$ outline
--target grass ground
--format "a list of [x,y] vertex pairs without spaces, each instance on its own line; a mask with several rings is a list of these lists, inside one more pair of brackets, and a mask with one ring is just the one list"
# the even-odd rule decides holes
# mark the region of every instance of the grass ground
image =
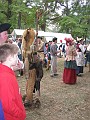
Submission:
[[[27,115],[27,116],[26,120],[90,120],[90,72],[88,72],[88,67],[85,67],[84,69],[84,73],[82,77],[78,77],[77,79],[77,83],[74,85],[69,85],[65,84],[62,82],[63,66],[64,59],[63,58],[59,58],[58,61],[58,71],[59,75],[57,77],[53,78],[50,77],[50,71],[46,71],[44,67],[44,76],[41,82],[41,99],[40,97],[41,102],[41,106],[38,110],[37,108],[28,110],[26,111]],[[24,76],[22,77],[18,77],[19,87],[20,85],[22,96],[25,92],[25,80]]]

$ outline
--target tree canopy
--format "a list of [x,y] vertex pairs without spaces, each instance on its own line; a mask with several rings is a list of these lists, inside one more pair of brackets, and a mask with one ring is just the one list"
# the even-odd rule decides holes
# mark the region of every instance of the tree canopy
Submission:
[[66,33],[70,33],[75,39],[78,35],[78,37],[90,38],[90,1],[88,0],[74,0],[76,1],[68,0],[1,0],[0,3],[0,23],[7,22],[11,23],[12,25],[12,29],[16,28],[23,29],[30,27],[41,30],[46,31],[50,31]]

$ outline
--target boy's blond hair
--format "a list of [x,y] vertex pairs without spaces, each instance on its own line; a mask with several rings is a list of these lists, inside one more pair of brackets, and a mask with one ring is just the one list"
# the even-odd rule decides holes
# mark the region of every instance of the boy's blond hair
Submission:
[[5,44],[0,45],[0,61],[1,63],[5,62],[8,56],[11,55],[12,56],[18,53],[18,49],[17,45],[8,43],[3,43]]

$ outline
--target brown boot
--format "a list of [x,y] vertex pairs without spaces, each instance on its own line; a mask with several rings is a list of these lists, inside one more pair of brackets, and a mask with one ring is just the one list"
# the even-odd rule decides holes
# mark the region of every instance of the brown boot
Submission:
[[50,63],[50,60],[48,60],[47,67],[46,71],[47,70],[49,70],[50,66],[49,67]]

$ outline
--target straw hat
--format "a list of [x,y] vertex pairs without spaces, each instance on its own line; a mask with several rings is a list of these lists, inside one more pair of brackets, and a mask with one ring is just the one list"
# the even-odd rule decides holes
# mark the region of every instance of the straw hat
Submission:
[[82,38],[78,38],[77,36],[77,42],[84,41],[84,39]]

